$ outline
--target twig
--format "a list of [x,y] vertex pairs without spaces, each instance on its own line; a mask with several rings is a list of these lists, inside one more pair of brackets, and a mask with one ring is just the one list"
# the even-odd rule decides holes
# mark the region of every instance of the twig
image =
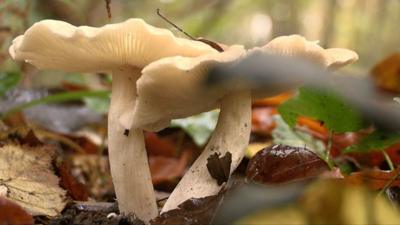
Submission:
[[186,32],[181,28],[168,19],[160,13],[160,9],[157,9],[157,15],[159,16],[168,23],[177,29],[188,37],[193,40],[198,40]]
[[111,0],[105,0],[107,13],[108,15],[108,19],[111,19],[112,18],[111,9],[110,4],[111,6]]

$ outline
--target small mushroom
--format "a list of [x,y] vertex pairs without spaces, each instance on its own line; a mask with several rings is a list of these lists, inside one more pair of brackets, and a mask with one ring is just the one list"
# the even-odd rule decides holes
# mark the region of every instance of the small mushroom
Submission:
[[[206,166],[208,158],[216,153],[223,156],[228,152],[232,154],[231,173],[236,169],[244,155],[244,151],[248,145],[251,128],[251,102],[254,95],[251,89],[245,89],[239,84],[233,84],[204,91],[201,86],[208,71],[217,63],[233,61],[244,55],[256,51],[260,51],[306,58],[316,62],[325,67],[333,65],[337,67],[345,65],[357,59],[357,54],[352,51],[344,49],[326,50],[298,35],[278,37],[264,47],[252,49],[247,53],[241,46],[233,46],[220,53],[214,53],[197,57],[181,57],[181,56],[165,58],[152,63],[143,70],[144,75],[137,82],[139,96],[135,105],[133,129],[141,128],[158,130],[163,128],[173,119],[185,117],[215,108],[220,108],[220,114],[216,128],[209,142],[202,153],[182,179],[169,198],[163,208],[163,212],[174,209],[185,200],[192,198],[199,198],[217,194],[221,190],[221,186],[212,178]],[[270,91],[259,98],[277,94],[275,89]]]
[[113,81],[110,107],[108,117],[108,146],[111,171],[114,185],[121,213],[135,213],[141,220],[148,221],[158,215],[158,212],[145,149],[143,132],[140,127],[129,131],[133,122],[133,113],[137,96],[136,87],[136,82],[142,74],[140,70],[150,63],[164,57],[173,56],[182,56],[193,57],[218,52],[204,43],[175,37],[169,30],[157,28],[147,24],[142,19],[130,19],[121,23],[108,25],[98,28],[83,26],[77,27],[61,21],[47,20],[36,23],[23,34],[14,40],[9,52],[13,59],[24,61],[33,65],[40,69],[51,69],[72,72],[97,72],[108,71],[112,73]]

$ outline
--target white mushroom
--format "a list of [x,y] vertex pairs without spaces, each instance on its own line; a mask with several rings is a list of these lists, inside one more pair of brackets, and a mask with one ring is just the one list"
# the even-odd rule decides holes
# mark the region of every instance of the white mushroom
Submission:
[[35,24],[22,35],[16,38],[9,50],[12,59],[24,61],[33,65],[40,69],[50,69],[74,72],[91,72],[108,71],[112,72],[113,79],[111,99],[108,121],[108,130],[109,156],[113,181],[121,213],[135,213],[141,220],[148,221],[158,215],[154,192],[149,171],[147,156],[145,149],[142,129],[138,127],[125,136],[124,132],[132,126],[135,101],[137,96],[136,89],[136,82],[141,75],[141,70],[150,63],[161,58],[171,56],[184,56],[191,57],[218,52],[209,46],[201,42],[174,37],[169,30],[157,28],[149,25],[140,19],[130,19],[122,23],[108,25],[98,28],[84,26],[77,27],[61,21],[45,20]]
[[[194,57],[171,57],[162,59],[152,63],[143,70],[143,75],[138,81],[138,92],[139,96],[136,102],[133,127],[158,130],[163,128],[173,119],[185,117],[219,107],[221,110],[217,126],[209,142],[202,153],[182,179],[169,198],[163,208],[163,212],[174,209],[185,200],[192,198],[199,198],[217,194],[221,188],[210,174],[206,167],[207,161],[211,154],[218,153],[223,156],[228,151],[232,154],[231,173],[235,170],[244,156],[244,151],[249,141],[251,121],[251,110],[252,90],[244,90],[240,85],[224,87],[210,90],[204,93],[201,84],[204,80],[207,73],[212,66],[220,62],[233,61],[244,55],[243,48],[234,46],[221,53],[216,53]],[[294,35],[275,39],[262,48],[255,48],[250,51],[263,51],[308,58],[326,67],[331,65],[342,66],[357,59],[357,54],[352,51],[344,49],[330,50],[325,50],[313,42],[308,42],[302,36]],[[275,95],[277,91],[271,90],[270,95]]]

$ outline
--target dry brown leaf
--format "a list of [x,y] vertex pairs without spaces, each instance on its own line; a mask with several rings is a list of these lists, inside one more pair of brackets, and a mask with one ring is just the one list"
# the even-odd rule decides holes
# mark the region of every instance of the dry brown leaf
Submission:
[[33,215],[39,215],[56,216],[62,211],[66,204],[65,199],[65,191],[58,186],[59,180],[52,170],[52,159],[54,152],[52,148],[48,146],[34,147],[36,148],[14,145],[6,145],[0,148],[0,185],[7,188],[7,193],[6,197],[17,203],[22,207]]
[[375,81],[376,85],[380,88],[387,91],[393,92],[400,93],[400,53],[396,53],[389,56],[382,61],[377,64],[372,70],[371,72]]

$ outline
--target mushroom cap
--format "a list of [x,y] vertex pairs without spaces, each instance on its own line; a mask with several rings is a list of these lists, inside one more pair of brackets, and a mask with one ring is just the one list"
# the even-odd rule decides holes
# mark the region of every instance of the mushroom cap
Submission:
[[259,50],[274,54],[290,56],[308,59],[321,65],[327,68],[337,69],[338,68],[354,62],[358,59],[358,55],[353,51],[348,49],[338,48],[333,48],[325,49],[318,45],[318,41],[308,41],[303,37],[299,35],[290,35],[288,36],[284,36],[278,37],[274,39],[262,47],[260,48],[254,48],[254,50]]
[[[213,66],[219,63],[233,61],[247,54],[251,54],[257,51],[307,58],[325,67],[333,66],[337,67],[345,65],[357,59],[357,54],[350,50],[344,49],[330,49],[326,50],[298,35],[294,35],[276,38],[265,46],[260,48],[255,48],[247,52],[240,46],[233,46],[220,53],[216,53],[194,57],[170,57],[159,60],[150,64],[142,70],[143,76],[137,81],[138,95],[134,112],[132,128],[143,128],[147,130],[158,130],[164,128],[169,124],[171,119],[181,118],[207,111],[219,107],[219,102],[223,97],[231,92],[237,91],[243,88],[240,84],[232,85],[210,89],[205,93],[201,86],[209,69]],[[269,94],[264,92],[262,97],[257,93],[253,93],[253,98],[264,97]],[[272,96],[276,94],[279,88],[268,93]],[[295,88],[285,86],[283,91]],[[124,118],[119,121],[124,124]]]
[[[137,91],[138,95],[134,112],[133,123],[132,128],[144,128],[147,130],[159,130],[169,125],[171,119],[181,118],[196,114],[200,112],[208,111],[218,107],[218,100],[226,94],[226,90],[220,89],[210,90],[205,93],[202,84],[209,70],[218,63],[234,61],[246,53],[243,46],[236,45],[227,48],[222,53],[214,53],[192,58],[179,56],[166,58],[153,62],[142,70],[142,75],[137,82]],[[122,117],[120,121],[124,125],[127,120]]]
[[154,61],[164,57],[180,55],[183,56],[193,57],[205,54],[218,52],[211,47],[201,42],[175,37],[172,32],[166,29],[157,28],[146,23],[141,19],[130,19],[124,22],[115,24],[110,24],[99,28],[84,26],[77,27],[62,21],[52,20],[44,20],[36,23],[26,31],[24,35],[19,36],[15,38],[12,45],[9,49],[9,53],[13,59],[24,61],[33,65],[40,69],[52,69],[73,72],[92,72],[113,70],[120,67],[129,65],[134,67],[141,68]]

